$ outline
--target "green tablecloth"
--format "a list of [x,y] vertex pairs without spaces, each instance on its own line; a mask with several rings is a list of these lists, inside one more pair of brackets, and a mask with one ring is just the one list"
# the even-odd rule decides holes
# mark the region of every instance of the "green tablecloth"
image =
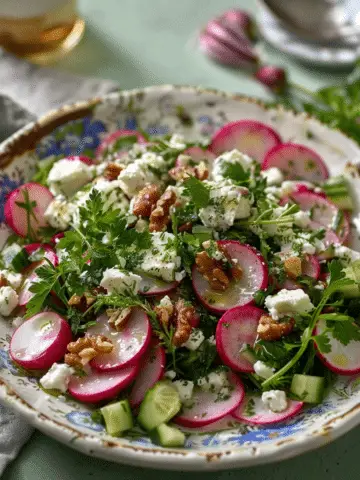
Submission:
[[[59,67],[65,70],[117,80],[123,89],[163,83],[196,84],[257,96],[265,97],[266,93],[261,86],[236,71],[228,70],[212,63],[196,50],[196,34],[201,25],[208,19],[227,8],[236,6],[255,11],[255,0],[80,0],[80,9],[87,22],[87,32],[84,40],[79,47],[60,63]],[[156,478],[159,472],[118,465],[85,456],[37,432],[22,451],[18,458],[7,470],[3,476],[3,480],[82,480],[103,478],[107,480]],[[176,473],[171,475],[174,480],[182,478],[215,478],[223,480],[243,476],[248,480],[312,480],[354,480],[360,478],[357,462],[357,442],[360,431],[356,429],[338,441],[320,450],[279,464],[252,468],[240,471],[199,474]],[[320,71],[297,64],[285,56],[266,48],[264,54],[268,62],[288,66],[294,80],[310,88],[315,88],[341,79],[345,74]]]

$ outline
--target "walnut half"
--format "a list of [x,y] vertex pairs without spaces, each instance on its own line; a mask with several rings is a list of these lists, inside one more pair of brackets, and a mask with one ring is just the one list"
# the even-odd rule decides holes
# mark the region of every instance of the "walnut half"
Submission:
[[97,335],[95,336],[89,336],[80,338],[75,341],[68,344],[67,348],[68,352],[65,356],[65,363],[71,366],[81,368],[88,364],[89,362],[99,354],[109,353],[114,349],[112,342],[106,337],[102,335]]
[[257,329],[258,336],[263,340],[270,341],[274,341],[278,340],[284,336],[289,335],[292,331],[295,325],[295,321],[292,317],[288,322],[281,322],[274,320],[271,316],[265,315],[261,315]]
[[167,226],[170,222],[170,210],[171,206],[175,204],[176,200],[176,195],[174,191],[168,188],[162,195],[157,202],[155,207],[150,216],[150,220],[149,229],[150,232],[160,232],[165,230]]

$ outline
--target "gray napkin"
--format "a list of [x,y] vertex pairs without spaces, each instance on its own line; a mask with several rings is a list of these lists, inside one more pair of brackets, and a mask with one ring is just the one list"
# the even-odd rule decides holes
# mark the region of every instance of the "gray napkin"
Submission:
[[[111,81],[92,78],[86,78],[62,72],[52,68],[37,67],[0,51],[0,142],[27,123],[51,109],[56,108],[64,104],[82,100],[117,90],[119,86]],[[0,404],[0,477],[7,464],[15,458],[23,445],[30,437],[32,429],[19,415],[14,413],[6,407]]]

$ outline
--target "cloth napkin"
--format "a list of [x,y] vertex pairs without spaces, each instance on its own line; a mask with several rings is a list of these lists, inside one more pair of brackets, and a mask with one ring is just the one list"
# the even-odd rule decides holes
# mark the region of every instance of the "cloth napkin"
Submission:
[[[0,52],[0,141],[5,139],[27,123],[46,112],[67,103],[82,100],[114,91],[120,87],[115,82],[93,78],[86,78],[61,71],[55,69],[35,66],[4,52]],[[7,464],[15,458],[23,445],[31,437],[32,429],[23,418],[0,403],[0,477]]]

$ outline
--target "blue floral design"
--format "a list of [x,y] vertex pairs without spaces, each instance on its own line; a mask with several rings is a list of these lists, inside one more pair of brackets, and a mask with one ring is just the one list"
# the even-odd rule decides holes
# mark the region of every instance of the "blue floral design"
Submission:
[[4,220],[4,207],[6,199],[9,193],[23,183],[24,181],[23,177],[19,178],[19,180],[15,180],[10,178],[7,174],[5,174],[0,176],[0,222],[1,224]]
[[7,351],[2,349],[0,349],[0,369],[5,369],[9,371],[14,375],[18,375],[18,370],[12,361]]
[[92,420],[90,412],[83,412],[73,411],[71,412],[66,414],[65,416],[66,418],[71,424],[89,429],[93,431],[100,432],[104,431],[105,429],[103,425],[96,423]]
[[169,131],[169,127],[164,125],[159,125],[155,124],[153,125],[149,125],[146,130],[149,135],[164,135],[168,133]]
[[125,119],[124,125],[124,129],[131,130],[136,130],[138,126],[137,119],[135,115],[131,115]]

